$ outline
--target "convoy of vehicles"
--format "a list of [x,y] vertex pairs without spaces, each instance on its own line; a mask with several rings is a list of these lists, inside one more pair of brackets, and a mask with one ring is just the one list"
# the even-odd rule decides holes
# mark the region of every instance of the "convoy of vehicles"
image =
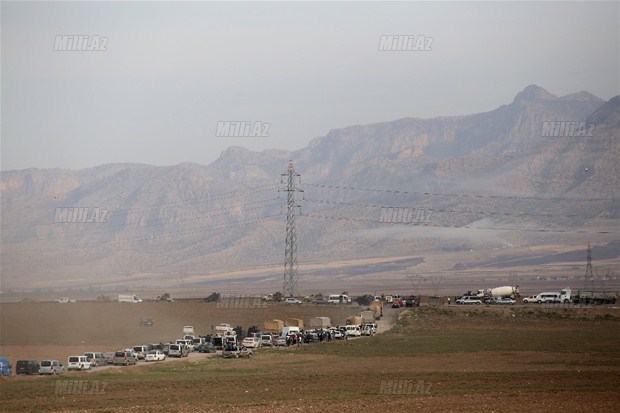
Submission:
[[[339,340],[376,334],[377,328],[375,321],[383,315],[383,308],[388,303],[400,306],[411,301],[398,295],[374,296],[375,300],[357,316],[349,317],[353,321],[344,326],[331,327],[327,317],[314,317],[321,320],[315,320],[315,325],[304,331],[303,326],[288,325],[276,330],[265,329],[271,333],[253,332],[239,342],[235,329],[229,324],[220,324],[214,327],[214,335],[196,337],[194,326],[183,326],[184,337],[172,343],[145,344],[114,352],[87,352],[82,355],[68,356],[66,367],[57,360],[49,359],[38,362],[34,360],[18,360],[15,365],[15,373],[19,375],[56,375],[72,370],[85,370],[109,364],[118,365],[135,365],[140,359],[148,362],[165,360],[166,356],[173,357],[187,357],[189,352],[214,353],[220,349],[224,358],[252,357],[255,350],[264,347],[281,347],[301,342],[310,343],[321,341],[328,335],[330,339]],[[615,291],[579,290],[574,292],[568,287],[558,292],[544,292],[524,297],[521,301],[526,304],[616,304],[619,293]],[[491,304],[496,305],[515,305],[519,292],[519,287],[504,286],[473,292],[469,292],[456,300],[456,304],[463,305]],[[350,303],[351,299],[345,294],[333,294],[324,302],[332,304],[341,304]],[[0,374],[4,376],[11,375],[13,369],[7,358],[0,358]],[[142,302],[135,296],[127,296],[119,295],[119,302]],[[300,304],[300,300],[290,297],[287,302]],[[419,306],[419,297],[413,297],[412,302],[417,298]]]

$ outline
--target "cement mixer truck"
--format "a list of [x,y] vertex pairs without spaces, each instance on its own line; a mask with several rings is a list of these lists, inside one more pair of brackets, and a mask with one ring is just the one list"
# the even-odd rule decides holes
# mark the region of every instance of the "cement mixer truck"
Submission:
[[508,297],[515,298],[519,296],[519,287],[517,286],[514,287],[510,286],[504,286],[488,289],[485,295],[492,297],[497,297],[499,298],[504,297]]
[[515,300],[519,295],[519,286],[502,286],[488,289],[484,292],[484,297],[483,302],[488,303],[486,304],[492,303],[501,298],[511,298]]

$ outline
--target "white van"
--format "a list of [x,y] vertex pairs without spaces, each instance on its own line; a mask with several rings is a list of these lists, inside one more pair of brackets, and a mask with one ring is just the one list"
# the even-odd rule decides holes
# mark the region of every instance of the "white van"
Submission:
[[349,336],[361,336],[361,330],[359,325],[348,325],[345,327],[346,333]]
[[329,296],[328,300],[328,304],[346,304],[351,303],[351,300],[348,295],[342,294],[333,294]]
[[67,370],[82,370],[91,369],[91,364],[88,360],[86,356],[68,356]]
[[297,326],[292,326],[288,327],[284,327],[281,332],[281,337],[287,338],[286,337],[287,335],[292,334],[299,334],[300,332],[300,328]]
[[540,303],[549,303],[560,302],[560,293],[554,292],[542,292],[535,297],[535,302]]

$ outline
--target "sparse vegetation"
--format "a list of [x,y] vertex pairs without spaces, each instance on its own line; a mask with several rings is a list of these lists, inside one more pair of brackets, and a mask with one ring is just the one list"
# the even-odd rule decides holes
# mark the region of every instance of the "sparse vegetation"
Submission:
[[[52,397],[54,378],[18,379],[5,382],[0,401],[5,409],[15,413],[33,411],[28,404],[33,394],[42,395],[37,404],[38,411],[108,411],[113,407],[117,412],[142,411],[158,412],[225,411],[273,412],[307,411],[339,412],[354,407],[372,411],[455,411],[480,411],[486,405],[490,410],[557,411],[572,411],[585,408],[595,411],[615,411],[620,399],[620,353],[616,350],[620,337],[620,320],[613,310],[589,309],[568,311],[522,308],[421,308],[406,310],[396,327],[387,333],[368,338],[286,349],[261,349],[252,360],[199,359],[161,365],[130,368],[91,374],[71,373],[76,377],[107,381],[106,394],[101,396]],[[429,394],[399,395],[378,394],[382,382],[395,379],[422,381],[431,385]]]

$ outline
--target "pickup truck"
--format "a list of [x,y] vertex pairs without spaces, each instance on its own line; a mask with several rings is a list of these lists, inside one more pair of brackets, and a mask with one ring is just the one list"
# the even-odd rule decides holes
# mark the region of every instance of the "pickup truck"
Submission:
[[235,358],[244,357],[251,358],[253,355],[253,350],[242,346],[241,347],[235,346],[227,346],[222,352],[222,356],[225,358]]

